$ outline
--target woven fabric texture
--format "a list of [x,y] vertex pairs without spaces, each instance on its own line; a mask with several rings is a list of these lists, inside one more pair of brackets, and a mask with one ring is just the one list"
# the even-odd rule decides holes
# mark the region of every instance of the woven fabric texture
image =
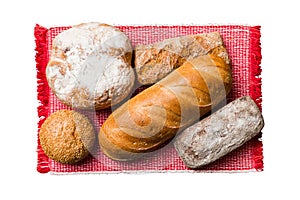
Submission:
[[[261,59],[260,38],[260,26],[224,25],[222,26],[117,26],[131,39],[133,47],[137,44],[150,44],[168,38],[176,37],[184,35],[198,34],[216,31],[220,32],[231,60],[233,79],[233,85],[231,93],[228,97],[228,102],[242,96],[249,95],[254,99],[261,110],[262,108],[261,80],[260,76],[261,70],[260,63]],[[38,138],[38,144],[37,151],[38,155],[37,164],[37,170],[42,173],[52,172],[57,173],[87,172],[92,173],[128,172],[147,171],[163,172],[168,171],[208,172],[221,171],[259,171],[263,170],[263,160],[261,134],[236,150],[216,161],[198,170],[191,170],[187,168],[178,156],[174,148],[171,143],[165,147],[156,152],[151,156],[137,161],[129,162],[122,162],[114,161],[108,158],[98,149],[91,156],[75,165],[67,165],[58,163],[48,158],[42,150]],[[35,29],[36,45],[36,61],[37,65],[38,97],[40,104],[38,108],[38,113],[40,120],[38,124],[38,129],[42,125],[43,121],[52,113],[58,110],[65,109],[71,109],[60,102],[51,91],[48,86],[45,74],[45,69],[51,53],[51,47],[53,38],[63,31],[71,27],[54,27],[49,29],[36,25]],[[97,131],[111,112],[111,108],[95,112],[82,111],[94,124]]]

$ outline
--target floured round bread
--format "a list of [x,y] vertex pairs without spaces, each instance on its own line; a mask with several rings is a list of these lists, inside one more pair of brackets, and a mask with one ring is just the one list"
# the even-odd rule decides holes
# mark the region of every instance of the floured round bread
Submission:
[[132,48],[130,40],[125,34],[115,27],[104,24],[96,23],[85,23],[73,27],[61,33],[53,40],[52,47],[51,57],[46,70],[46,74],[49,86],[60,101],[74,108],[85,109],[102,109],[116,104],[120,102],[128,96],[134,84],[135,77],[132,67],[131,69]]
[[61,110],[57,111],[49,116],[42,125],[39,134],[40,143],[43,150],[48,157],[58,162],[66,164],[72,164],[77,162],[85,158],[93,149],[95,141],[95,134],[93,126],[88,119],[83,115],[77,112],[69,110]]

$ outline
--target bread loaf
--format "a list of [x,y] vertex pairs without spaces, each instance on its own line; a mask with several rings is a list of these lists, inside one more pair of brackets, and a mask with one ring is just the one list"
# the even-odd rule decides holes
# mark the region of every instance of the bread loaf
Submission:
[[134,72],[131,66],[132,48],[129,38],[117,28],[112,26],[100,23],[91,22],[77,25],[69,29],[62,32],[56,36],[52,43],[51,57],[46,69],[46,75],[48,83],[52,91],[61,102],[73,108],[84,109],[103,109],[115,105],[122,101],[130,94],[135,81],[135,77]]
[[203,34],[183,36],[180,37],[167,39],[153,44],[145,45],[136,45],[135,50],[135,68],[138,80],[142,85],[147,85],[155,83],[183,64],[187,60],[188,60],[204,55],[208,54],[212,54],[216,55],[220,57],[224,60],[227,65],[230,61],[228,55],[228,54],[223,44],[222,38],[218,32],[212,32]]
[[99,134],[99,143],[103,152],[112,159],[124,161],[131,160],[140,157],[145,153],[151,152],[161,147],[172,139],[176,134],[179,131],[194,123],[199,117],[204,115],[223,100],[231,89],[231,68],[221,58],[214,55],[205,55],[189,61],[185,63],[162,80],[140,93],[121,106],[111,114],[101,127]]
[[244,96],[230,103],[208,117],[188,128],[181,133],[176,139],[174,145],[179,155],[187,166],[190,168],[197,168],[210,163],[216,160],[239,147],[256,135],[260,133],[264,125],[263,117],[259,109],[253,100],[248,96]]

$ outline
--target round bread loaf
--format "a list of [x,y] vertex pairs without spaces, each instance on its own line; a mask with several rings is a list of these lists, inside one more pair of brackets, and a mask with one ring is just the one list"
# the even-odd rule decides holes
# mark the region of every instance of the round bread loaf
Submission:
[[66,164],[73,164],[85,158],[93,149],[95,141],[95,134],[93,126],[88,119],[83,115],[77,112],[69,110],[61,110],[57,111],[49,116],[42,125],[39,134],[40,143],[43,150],[48,157],[58,162]]
[[52,48],[51,57],[46,70],[46,74],[49,86],[60,101],[74,108],[85,109],[103,109],[116,104],[120,102],[129,95],[134,84],[135,76],[131,66],[132,50],[132,46],[128,37],[117,28],[109,25],[97,23],[85,23],[73,27],[60,33],[52,42]]

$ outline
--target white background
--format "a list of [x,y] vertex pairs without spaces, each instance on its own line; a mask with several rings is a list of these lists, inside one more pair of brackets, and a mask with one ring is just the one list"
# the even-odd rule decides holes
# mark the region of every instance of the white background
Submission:
[[[88,0],[77,2],[65,2],[61,0],[41,1],[12,1],[6,4],[0,3],[0,17],[1,21],[0,42],[1,57],[0,68],[1,105],[0,170],[0,199],[15,199],[19,198],[32,199],[89,199],[93,198],[102,199],[191,199],[263,199],[270,198],[299,199],[299,126],[299,70],[300,66],[299,59],[299,8],[295,2],[287,0],[283,1],[234,1],[230,0],[222,1],[191,1],[187,0],[166,2],[161,0],[139,1],[134,2],[129,0],[117,2],[110,0],[106,2],[99,0],[97,4]],[[38,120],[36,110],[36,82],[34,42],[33,29],[36,22],[47,27],[62,25],[71,25],[90,21],[98,21],[116,25],[139,24],[173,24],[177,25],[186,24],[245,24],[262,26],[262,42],[263,112],[266,124],[263,130],[264,156],[265,168],[263,173],[220,173],[198,174],[177,173],[157,174],[72,175],[62,176],[46,174],[39,174],[36,170],[36,124]]]

